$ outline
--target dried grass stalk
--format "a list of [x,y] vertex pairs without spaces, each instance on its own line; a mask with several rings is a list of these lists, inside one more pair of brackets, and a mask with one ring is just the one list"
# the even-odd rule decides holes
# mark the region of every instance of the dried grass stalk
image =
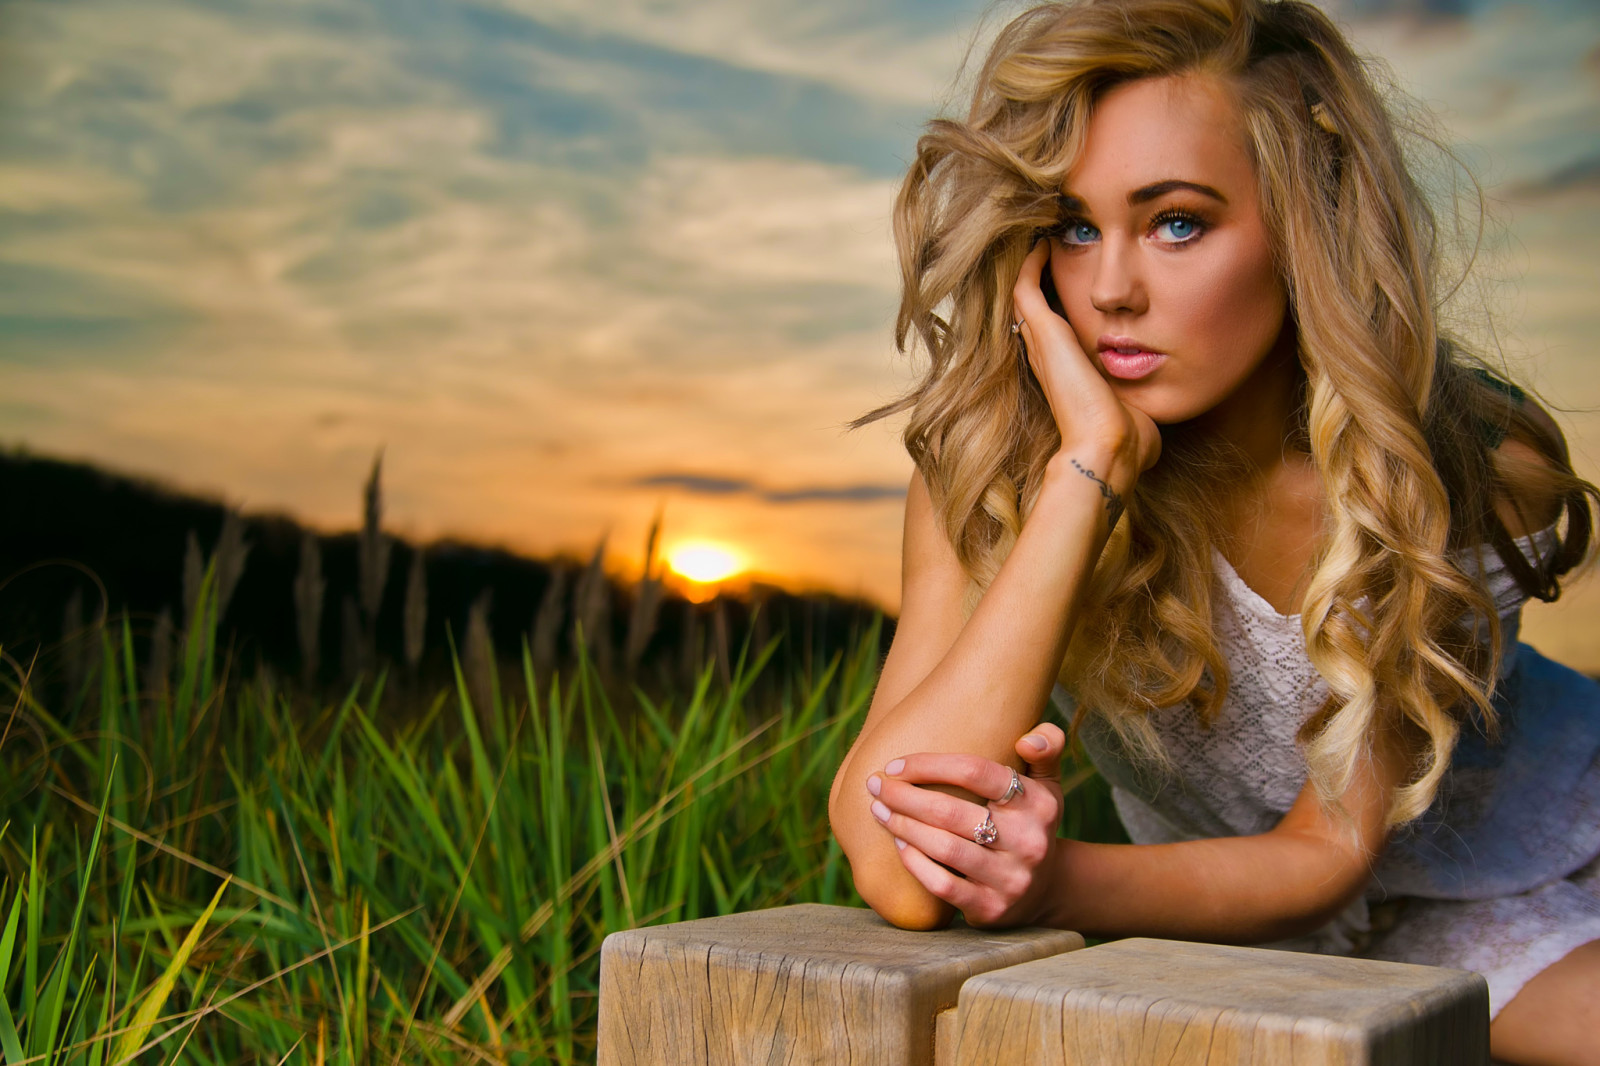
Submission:
[[314,681],[320,669],[321,630],[326,583],[322,575],[319,538],[313,533],[305,530],[302,537],[299,571],[295,579],[293,589],[297,630],[304,679],[308,685]]
[[612,653],[609,630],[610,602],[610,591],[603,567],[607,536],[602,536],[590,561],[579,580],[575,596],[575,608],[585,643],[593,659],[603,672],[610,672]]
[[357,642],[357,657],[362,673],[378,670],[378,612],[384,604],[384,588],[389,582],[389,554],[395,546],[381,529],[384,518],[384,496],[382,492],[382,470],[384,466],[384,454],[380,450],[373,462],[373,470],[362,493],[362,532],[355,556],[357,571],[357,593],[360,597],[360,630]]
[[216,611],[219,622],[225,615],[232,596],[244,571],[246,561],[251,547],[244,537],[244,522],[237,510],[230,509],[225,515],[213,556],[216,578]]
[[572,573],[564,566],[557,564],[552,567],[549,582],[542,596],[532,630],[530,652],[536,676],[547,679],[555,665],[558,636],[566,620],[566,600]]
[[187,534],[186,547],[182,574],[183,620],[186,630],[193,622],[204,577],[204,560],[195,531],[191,528]]
[[163,607],[156,619],[151,633],[149,650],[143,680],[144,693],[153,701],[160,703],[164,698],[170,678],[172,647],[175,629],[170,609]]
[[419,547],[413,551],[407,579],[403,611],[403,653],[407,667],[414,673],[419,665],[424,649],[427,615],[427,588],[425,554],[423,549]]
[[489,619],[492,602],[492,590],[484,589],[469,608],[463,653],[463,667],[470,697],[480,717],[487,721],[486,715],[493,711],[495,656]]
[[663,588],[656,556],[662,518],[659,509],[648,532],[642,576],[636,588],[624,654],[625,669],[631,674],[636,671],[643,654],[655,632]]
[[369,637],[375,633],[376,621],[388,575],[392,543],[382,532],[381,462],[382,456],[381,450],[376,458],[364,490],[363,524],[359,541],[358,562],[360,603],[363,621],[367,624]]

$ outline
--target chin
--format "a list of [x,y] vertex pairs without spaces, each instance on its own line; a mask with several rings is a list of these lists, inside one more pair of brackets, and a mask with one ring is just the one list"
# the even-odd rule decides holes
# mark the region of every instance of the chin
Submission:
[[1144,414],[1159,426],[1177,425],[1194,420],[1205,413],[1205,409],[1175,401],[1173,397],[1164,397],[1154,394],[1154,390],[1132,390],[1118,387],[1119,396],[1128,407]]

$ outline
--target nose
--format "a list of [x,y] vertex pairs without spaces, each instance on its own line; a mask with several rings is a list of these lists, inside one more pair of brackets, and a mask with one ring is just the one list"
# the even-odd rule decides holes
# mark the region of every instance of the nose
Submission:
[[1089,296],[1094,307],[1102,313],[1141,313],[1147,309],[1147,295],[1140,271],[1137,248],[1125,240],[1117,240],[1108,235],[1101,240]]

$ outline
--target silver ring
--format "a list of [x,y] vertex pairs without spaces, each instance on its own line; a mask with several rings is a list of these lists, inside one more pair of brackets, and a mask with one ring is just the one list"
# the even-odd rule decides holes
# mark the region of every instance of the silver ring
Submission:
[[972,832],[972,839],[980,845],[987,846],[994,844],[999,838],[998,830],[992,818],[992,812],[986,811],[986,816],[984,822],[974,828]]
[[1015,798],[1023,793],[1024,789],[1020,778],[1016,771],[1012,768],[1010,783],[1004,795],[994,802],[998,805],[1005,805]]
[[1020,334],[1023,323],[1021,320],[1012,322],[1011,331],[1014,334]]

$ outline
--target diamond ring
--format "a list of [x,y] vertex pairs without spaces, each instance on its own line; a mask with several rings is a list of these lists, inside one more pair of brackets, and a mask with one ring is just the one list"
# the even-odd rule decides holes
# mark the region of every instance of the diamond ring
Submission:
[[987,846],[994,844],[999,838],[998,830],[992,818],[992,813],[986,812],[985,820],[973,829],[972,834],[973,840],[980,845]]

